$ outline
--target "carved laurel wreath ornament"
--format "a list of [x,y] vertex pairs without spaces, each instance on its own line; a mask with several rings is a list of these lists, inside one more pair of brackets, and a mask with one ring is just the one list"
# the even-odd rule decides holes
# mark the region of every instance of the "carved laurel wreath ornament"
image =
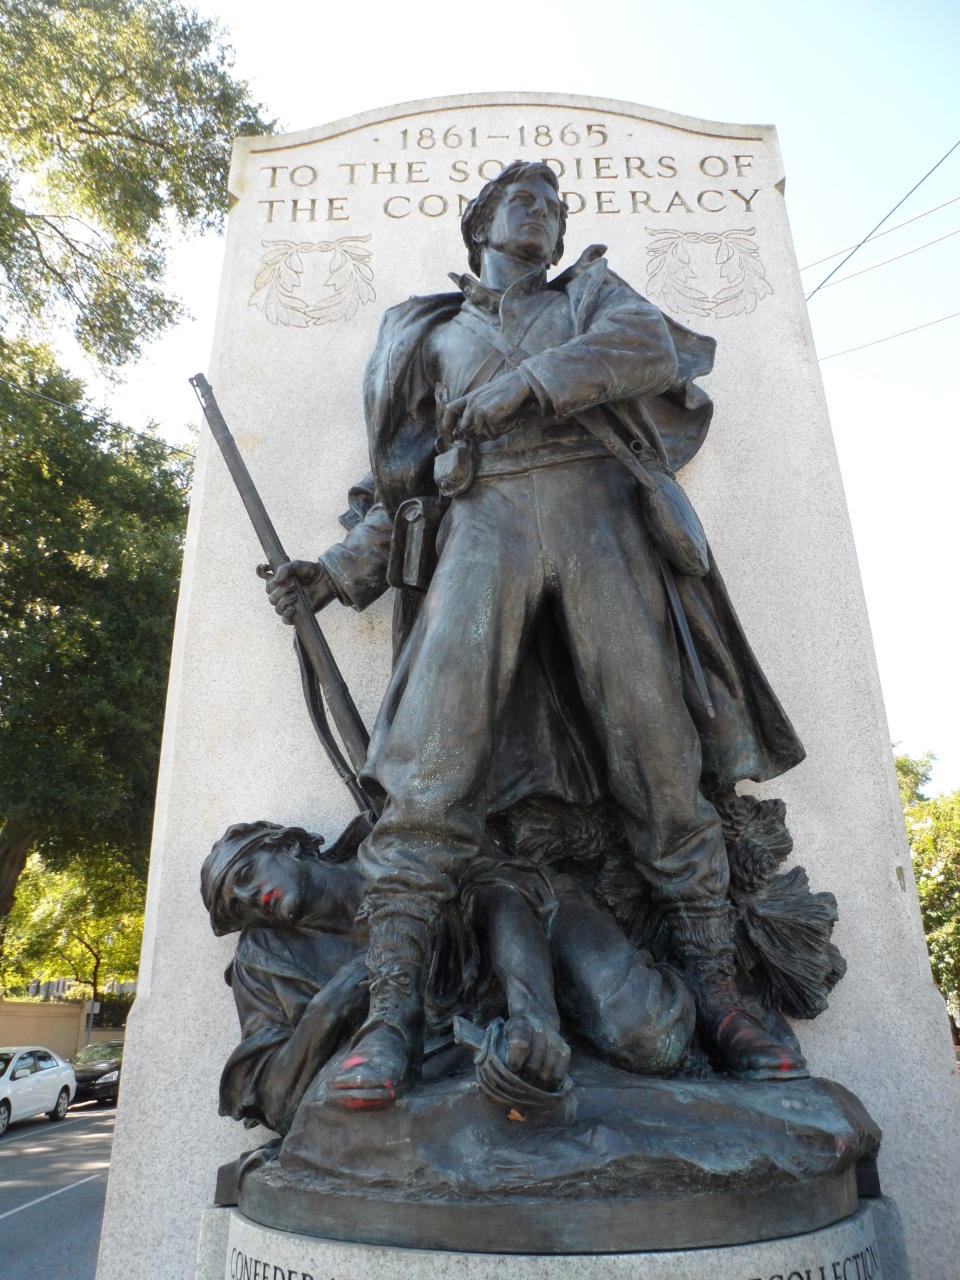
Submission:
[[[711,316],[722,318],[752,313],[762,299],[773,292],[760,259],[754,228],[711,233],[645,228],[654,241],[647,248],[647,293],[672,313],[693,316]],[[691,256],[690,247],[702,244],[716,247],[714,254]]]
[[[361,305],[374,300],[373,271],[370,266],[371,250],[363,246],[372,238],[369,234],[316,242],[262,241],[263,252],[248,305],[261,310],[269,323],[302,328],[350,319]],[[300,295],[304,270],[303,256],[316,253],[326,256],[326,274],[322,281],[322,294],[313,300]]]

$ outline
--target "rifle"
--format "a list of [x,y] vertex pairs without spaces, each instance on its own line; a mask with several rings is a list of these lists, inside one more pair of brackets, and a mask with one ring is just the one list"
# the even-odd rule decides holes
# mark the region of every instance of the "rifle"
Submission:
[[[325,752],[363,814],[375,815],[378,807],[359,782],[358,775],[366,759],[369,735],[301,585],[296,583],[297,598],[293,618],[296,649],[305,699],[312,723]],[[204,415],[254,527],[272,574],[288,559],[215,398],[212,388],[202,373],[189,379],[199,399]],[[324,699],[349,759],[345,757],[331,731],[324,708]]]

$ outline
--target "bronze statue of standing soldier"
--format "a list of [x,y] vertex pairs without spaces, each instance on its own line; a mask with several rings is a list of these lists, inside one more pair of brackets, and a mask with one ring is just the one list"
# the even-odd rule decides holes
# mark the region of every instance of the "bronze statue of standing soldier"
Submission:
[[[771,780],[803,759],[803,748],[749,649],[695,514],[672,474],[701,447],[713,407],[694,379],[712,368],[714,343],[670,321],[610,270],[600,245],[548,280],[562,254],[566,212],[551,168],[517,161],[484,187],[463,213],[462,228],[473,275],[455,275],[456,292],[411,299],[387,312],[363,385],[373,478],[346,539],[316,562],[288,561],[267,582],[270,601],[289,621],[298,582],[316,610],[336,598],[362,609],[392,584],[396,591],[393,674],[374,728],[361,782],[378,801],[380,814],[359,849],[370,1007],[332,1083],[331,1099],[355,1109],[388,1105],[417,1079],[423,1052],[425,991],[441,919],[458,903],[472,864],[489,855],[490,823],[532,798],[547,797],[582,810],[611,802],[623,822],[632,870],[668,933],[670,954],[694,996],[700,1040],[720,1069],[745,1079],[789,1079],[807,1074],[794,1042],[763,1023],[737,987],[728,861],[719,811],[741,779]],[[531,1074],[565,1049],[549,967],[537,991],[506,1011],[506,1060]]]

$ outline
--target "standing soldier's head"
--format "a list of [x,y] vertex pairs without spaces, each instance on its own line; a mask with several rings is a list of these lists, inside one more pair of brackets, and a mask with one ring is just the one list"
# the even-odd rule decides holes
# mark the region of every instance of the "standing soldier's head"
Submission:
[[465,209],[461,222],[462,235],[468,250],[470,270],[477,274],[481,272],[484,251],[488,249],[528,263],[532,267],[558,263],[562,255],[567,208],[559,193],[558,179],[553,169],[544,163],[519,161],[511,162],[495,179],[486,184]]

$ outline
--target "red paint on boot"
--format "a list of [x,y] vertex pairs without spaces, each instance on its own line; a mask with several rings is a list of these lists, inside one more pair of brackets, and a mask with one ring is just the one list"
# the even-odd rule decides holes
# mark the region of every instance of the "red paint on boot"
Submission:
[[387,1104],[387,1099],[368,1098],[354,1098],[341,1099],[338,1104],[344,1108],[353,1110],[374,1109],[383,1109]]
[[716,1037],[718,1040],[733,1019],[737,1017],[741,1011],[737,1009],[734,1009],[724,1017],[717,1030]]

